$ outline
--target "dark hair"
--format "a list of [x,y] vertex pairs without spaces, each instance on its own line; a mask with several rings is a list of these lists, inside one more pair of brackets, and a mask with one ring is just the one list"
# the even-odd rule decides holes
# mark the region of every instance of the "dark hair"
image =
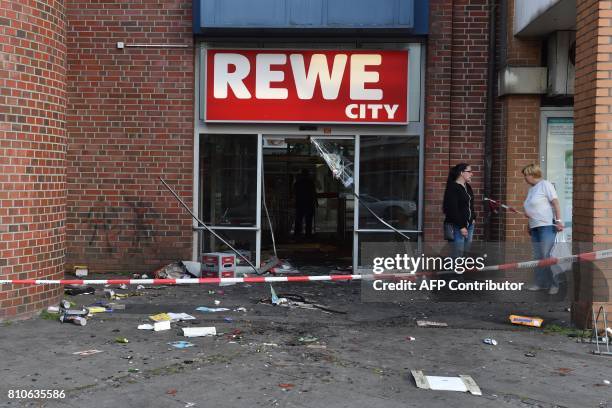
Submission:
[[443,203],[443,211],[446,215],[447,211],[446,205],[447,201],[447,196],[450,186],[458,179],[462,172],[470,166],[468,163],[459,163],[450,169],[449,172],[445,189]]
[[447,189],[449,185],[449,184],[455,182],[459,177],[463,171],[470,166],[468,163],[459,163],[450,169],[447,180]]

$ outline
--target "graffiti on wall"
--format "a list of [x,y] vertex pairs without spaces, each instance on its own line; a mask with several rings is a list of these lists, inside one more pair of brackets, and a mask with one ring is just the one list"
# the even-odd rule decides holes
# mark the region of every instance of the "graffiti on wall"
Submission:
[[124,206],[107,206],[102,201],[91,207],[87,215],[87,224],[91,232],[88,241],[88,246],[100,246],[108,253],[117,253],[120,247],[128,248],[128,252],[141,249],[148,248],[157,251],[158,247],[154,225],[155,220],[161,218],[161,214],[154,209],[152,203],[140,200],[136,200],[126,197]]

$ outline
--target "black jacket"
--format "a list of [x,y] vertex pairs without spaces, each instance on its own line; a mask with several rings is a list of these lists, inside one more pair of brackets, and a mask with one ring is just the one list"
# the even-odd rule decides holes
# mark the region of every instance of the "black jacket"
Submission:
[[468,227],[475,220],[474,201],[474,195],[471,187],[467,182],[464,187],[458,183],[450,183],[445,192],[443,205],[443,209],[445,216],[445,222],[454,224],[461,228]]

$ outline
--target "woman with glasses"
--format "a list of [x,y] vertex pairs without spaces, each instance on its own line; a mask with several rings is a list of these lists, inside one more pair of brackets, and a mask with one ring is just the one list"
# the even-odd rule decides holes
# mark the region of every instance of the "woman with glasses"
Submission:
[[[471,243],[474,229],[475,214],[474,207],[474,195],[470,183],[472,176],[472,170],[470,165],[466,163],[460,163],[450,169],[444,194],[443,209],[445,216],[445,228],[452,228],[453,257],[461,257],[468,251]],[[451,236],[446,237],[450,240]]]
[[[542,170],[537,164],[531,164],[522,169],[525,180],[530,186],[524,205],[525,213],[529,219],[528,231],[531,237],[534,256],[538,260],[549,258],[554,245],[557,232],[564,230],[558,197],[554,187],[549,181],[542,179]],[[559,277],[552,274],[551,267],[537,267],[535,271],[535,283],[527,289],[532,291],[547,290],[550,295],[556,295],[559,291]]]

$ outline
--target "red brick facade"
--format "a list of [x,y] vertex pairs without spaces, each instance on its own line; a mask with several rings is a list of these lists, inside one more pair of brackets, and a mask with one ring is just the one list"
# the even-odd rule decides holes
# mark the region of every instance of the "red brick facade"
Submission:
[[[65,244],[66,190],[65,166],[66,150],[65,116],[66,104],[66,28],[64,3],[60,1],[11,0],[0,2],[0,57],[2,64],[0,71],[0,190],[0,277],[8,279],[56,279],[63,276]],[[0,319],[27,317],[58,299],[61,291],[57,286],[25,286],[0,285]]]
[[[86,264],[93,272],[126,273],[150,271],[169,260],[191,258],[191,219],[162,186],[158,177],[163,176],[187,202],[191,202],[193,173],[193,136],[194,56],[191,13],[191,1],[163,1],[140,0],[124,2],[70,1],[67,6],[68,36],[68,94],[67,127],[69,138],[67,157],[68,206],[66,227],[67,239],[67,267],[77,264]],[[124,42],[128,47],[118,50],[116,42]],[[180,45],[187,48],[168,48],[165,44]],[[145,47],[156,44],[160,47]]]
[[428,39],[426,77],[426,96],[424,234],[425,241],[442,240],[442,199],[449,169],[459,162],[469,162],[475,172],[472,185],[476,196],[477,226],[475,233],[477,239],[482,237],[482,224],[484,213],[482,197],[487,77],[488,49],[488,2],[484,0],[459,1],[441,0],[431,0],[430,5],[430,15],[431,33]]
[[[593,243],[597,249],[609,248],[612,241],[612,142],[612,1],[578,0],[577,7],[575,111],[574,168],[574,236],[576,241]],[[612,313],[612,261],[587,263],[578,265],[574,272],[575,279],[580,282],[572,309],[573,320],[581,324],[589,319],[591,306],[597,311],[599,306],[606,306],[608,313]]]

